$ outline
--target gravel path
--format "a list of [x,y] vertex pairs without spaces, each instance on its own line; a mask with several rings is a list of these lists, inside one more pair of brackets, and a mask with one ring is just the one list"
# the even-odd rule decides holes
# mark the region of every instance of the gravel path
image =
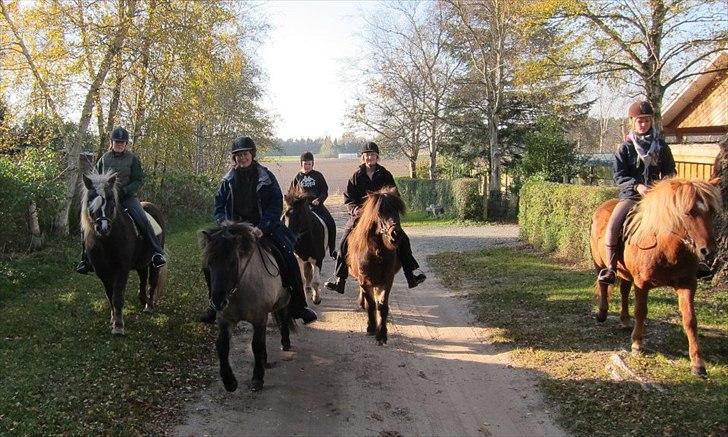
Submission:
[[[294,351],[283,352],[278,349],[279,337],[273,328],[268,331],[268,356],[275,366],[266,372],[265,389],[257,393],[248,392],[243,384],[235,393],[226,393],[219,380],[199,394],[196,401],[188,405],[181,424],[169,432],[176,435],[363,435],[395,436],[410,435],[564,435],[563,431],[554,425],[536,389],[537,377],[533,372],[516,368],[510,363],[508,354],[490,344],[485,330],[475,324],[467,308],[467,302],[443,286],[428,269],[425,255],[452,250],[472,250],[515,243],[518,231],[515,225],[484,225],[480,226],[414,227],[407,229],[416,255],[429,279],[414,290],[407,289],[403,274],[397,274],[391,298],[389,342],[380,348],[372,337],[365,336],[366,314],[356,306],[356,281],[349,280],[345,295],[324,291],[322,304],[316,308],[321,319],[310,326],[299,327],[299,333],[292,336]],[[232,340],[231,362],[239,381],[249,379],[252,371],[249,328],[241,325]],[[331,208],[340,226],[344,223],[343,208]],[[333,262],[327,259],[323,268],[325,275],[333,272]],[[218,374],[216,365],[209,370]]]

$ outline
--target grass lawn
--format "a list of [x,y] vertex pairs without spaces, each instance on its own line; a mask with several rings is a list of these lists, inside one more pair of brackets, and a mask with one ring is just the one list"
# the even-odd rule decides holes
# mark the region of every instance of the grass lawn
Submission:
[[[593,293],[594,274],[524,248],[498,249],[472,253],[443,253],[429,258],[429,264],[448,287],[466,289],[471,296],[474,310],[481,322],[490,329],[493,341],[514,348],[513,357],[519,365],[539,371],[543,376],[541,386],[548,402],[556,407],[558,422],[567,430],[578,435],[726,435],[728,431],[728,291],[702,287],[696,295],[696,310],[699,327],[699,341],[709,376],[704,380],[691,375],[686,338],[683,332],[675,293],[670,288],[650,291],[645,343],[648,353],[638,358],[628,353],[631,332],[618,327],[619,291],[615,291],[610,307],[610,317],[604,324],[598,324],[592,316],[596,309]],[[616,351],[637,374],[661,388],[646,391],[634,380],[614,381],[609,376],[605,366]],[[635,306],[630,303],[630,314]]]
[[204,219],[179,220],[166,239],[170,257],[167,283],[156,313],[150,316],[142,314],[136,297],[138,283],[135,271],[130,277],[125,296],[126,337],[111,337],[109,323],[110,308],[101,283],[94,275],[82,276],[71,271],[78,260],[79,244],[68,241],[56,241],[42,251],[11,260],[0,260],[0,364],[2,383],[0,387],[0,434],[160,434],[164,424],[175,417],[174,407],[216,376],[203,367],[214,362],[214,328],[193,321],[196,314],[204,308],[207,297],[200,269],[196,230],[206,224]]
[[401,221],[403,225],[410,226],[440,226],[459,225],[459,226],[471,224],[476,225],[482,224],[484,222],[480,222],[465,220],[459,220],[451,216],[442,215],[442,216],[435,218],[431,213],[424,211],[407,211],[407,212]]

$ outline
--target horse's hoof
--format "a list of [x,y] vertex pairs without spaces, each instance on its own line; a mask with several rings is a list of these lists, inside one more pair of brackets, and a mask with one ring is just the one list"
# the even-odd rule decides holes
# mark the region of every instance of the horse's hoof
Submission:
[[124,327],[120,327],[112,326],[111,333],[112,335],[117,336],[123,336],[125,333]]
[[227,380],[223,377],[223,382],[225,389],[229,392],[233,392],[237,390],[238,385],[237,380],[233,377]]
[[154,313],[154,309],[151,306],[147,305],[146,305],[142,311],[145,314],[152,314]]
[[691,369],[691,373],[696,376],[698,376],[702,378],[706,378],[707,376],[707,372],[705,368],[706,367],[699,366],[701,367],[692,367]]
[[601,323],[602,322],[604,322],[607,318],[607,311],[605,310],[600,310],[596,315],[596,320]]
[[370,336],[375,335],[376,332],[376,328],[367,328],[366,334]]
[[249,386],[249,387],[251,391],[255,392],[259,391],[263,389],[263,380],[251,379]]
[[290,343],[288,344],[282,344],[281,349],[283,351],[290,351],[292,348]]
[[321,303],[322,299],[319,297],[320,298],[315,298],[314,297],[313,302],[315,305],[319,305]]
[[638,347],[634,347],[634,345],[631,349],[631,354],[634,356],[641,356],[643,353],[642,349]]

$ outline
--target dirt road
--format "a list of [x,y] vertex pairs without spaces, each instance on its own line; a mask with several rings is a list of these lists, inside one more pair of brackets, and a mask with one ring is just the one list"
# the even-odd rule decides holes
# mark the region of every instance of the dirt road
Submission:
[[[536,374],[511,366],[508,355],[490,344],[486,332],[475,324],[467,309],[467,301],[444,287],[427,268],[424,255],[447,250],[471,250],[516,242],[517,228],[511,225],[486,225],[465,227],[407,228],[416,255],[429,279],[417,288],[409,290],[402,274],[398,273],[392,295],[388,345],[379,347],[373,338],[365,335],[366,315],[356,304],[356,282],[351,279],[343,296],[325,290],[322,304],[316,308],[321,319],[312,325],[299,327],[299,333],[291,337],[295,348],[289,352],[279,351],[279,334],[271,327],[268,334],[268,356],[275,366],[266,372],[265,389],[253,394],[243,384],[235,393],[226,393],[219,379],[199,395],[197,401],[187,406],[183,423],[169,432],[176,435],[375,435],[383,436],[416,435],[562,435],[563,431],[553,424],[535,388]],[[233,339],[232,366],[240,383],[251,377],[250,329],[242,324]],[[343,225],[343,209],[332,209],[338,223]],[[326,276],[333,271],[333,262],[329,260],[323,265]],[[209,370],[217,375],[217,366]]]

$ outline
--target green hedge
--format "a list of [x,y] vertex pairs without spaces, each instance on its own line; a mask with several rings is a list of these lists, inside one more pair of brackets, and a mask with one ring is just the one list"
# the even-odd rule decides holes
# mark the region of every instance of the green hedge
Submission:
[[525,183],[520,192],[519,212],[518,219],[521,237],[535,246],[548,251],[554,251],[565,257],[590,259],[589,235],[592,214],[603,201],[617,196],[617,190],[613,187],[604,187],[562,184],[535,180],[531,179]]
[[414,179],[407,177],[397,177],[396,182],[401,195],[409,210],[424,211],[431,204],[442,206],[445,210],[445,214],[451,217],[455,217],[461,220],[483,220],[483,198],[478,192],[478,180],[474,178],[464,178],[449,180]]

